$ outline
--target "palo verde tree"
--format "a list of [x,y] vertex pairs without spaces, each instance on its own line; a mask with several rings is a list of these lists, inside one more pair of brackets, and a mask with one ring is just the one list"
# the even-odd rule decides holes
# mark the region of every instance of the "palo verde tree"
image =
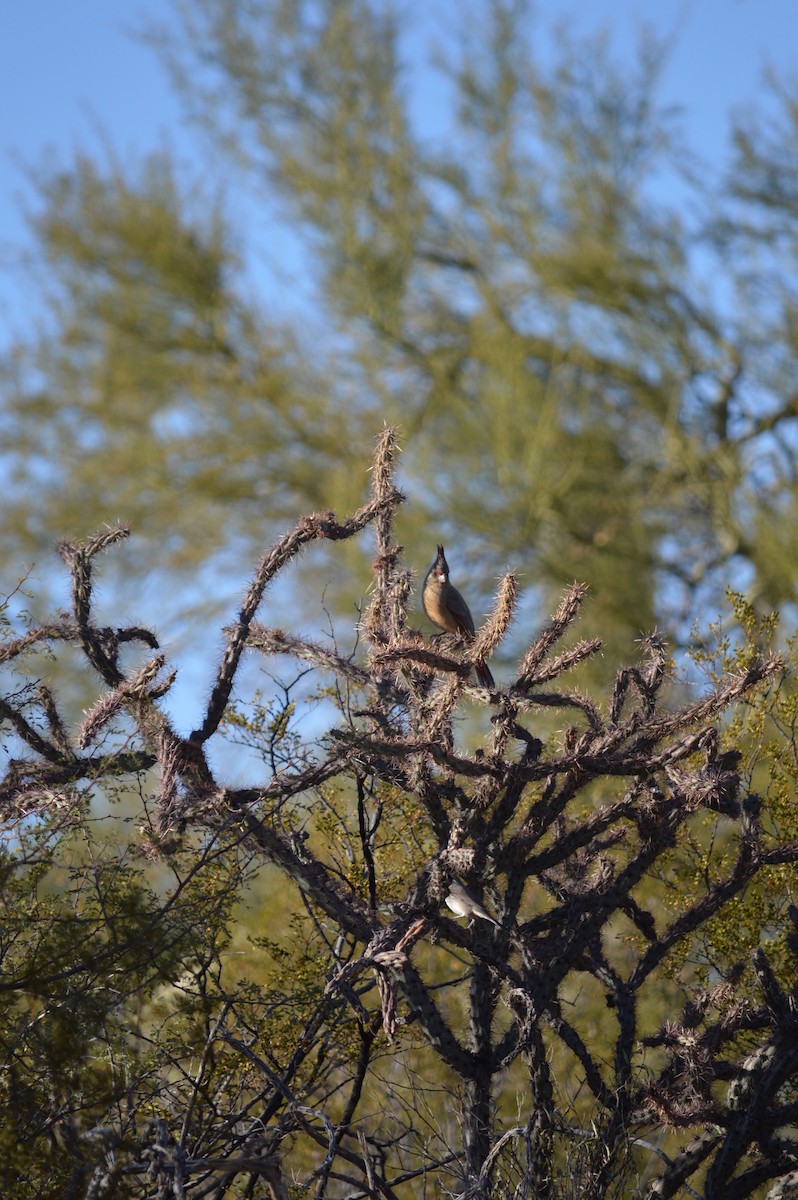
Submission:
[[[4,1195],[408,1198],[427,1193],[475,1197],[784,1197],[797,1179],[798,990],[771,926],[772,953],[757,947],[751,962],[700,961],[701,937],[771,871],[798,861],[798,839],[778,836],[761,800],[742,785],[740,747],[723,743],[725,715],[780,679],[781,660],[750,648],[697,699],[669,704],[670,670],[662,642],[652,634],[600,703],[568,685],[569,673],[601,648],[597,639],[567,641],[585,592],[574,584],[549,622],[532,635],[509,680],[493,692],[473,686],[473,664],[495,651],[517,611],[517,580],[505,574],[490,614],[470,644],[426,640],[414,627],[411,579],[393,534],[395,435],[387,429],[376,447],[371,499],[346,520],[326,511],[303,517],[264,554],[231,626],[202,719],[188,736],[178,733],[163,704],[174,677],[149,628],[96,624],[93,587],[97,556],[126,535],[118,528],[60,550],[72,577],[72,612],[5,639],[1,659],[12,674],[0,711],[12,741],[0,789],[4,823],[0,986],[8,1003],[2,1018]],[[336,543],[374,531],[373,589],[354,656],[257,620],[269,584],[312,542]],[[291,721],[291,689],[247,707],[232,698],[245,653],[286,656],[325,675],[336,713],[323,736],[304,742]],[[28,679],[31,650],[72,646],[103,691],[74,732],[52,692]],[[264,778],[240,786],[209,758],[209,742],[224,727],[233,740],[262,750]],[[237,903],[265,873],[278,881],[242,966],[233,953]],[[97,822],[136,800],[126,842],[103,846]],[[476,907],[467,926],[444,906],[453,881],[466,886]],[[798,934],[785,913],[787,944]]]
[[[34,172],[29,212],[37,251],[25,285],[40,279],[45,312],[41,328],[22,332],[0,361],[7,554],[14,566],[118,513],[135,527],[141,568],[190,569],[200,560],[237,565],[302,510],[352,507],[369,432],[386,416],[403,429],[405,485],[414,502],[399,516],[399,536],[408,545],[460,542],[480,590],[510,561],[551,608],[571,578],[590,580],[593,600],[582,619],[616,662],[639,630],[659,625],[684,637],[699,611],[712,619],[731,580],[771,610],[794,603],[798,490],[795,476],[796,380],[795,286],[798,239],[795,205],[798,122],[794,88],[774,82],[730,128],[725,170],[698,163],[657,91],[666,50],[646,42],[619,63],[606,40],[547,35],[545,6],[517,0],[474,0],[465,22],[460,1],[411,9],[384,0],[174,0],[149,39],[168,64],[190,118],[202,127],[200,183],[164,149],[142,160],[83,152]],[[324,567],[335,583],[367,580],[367,560],[354,540]],[[292,248],[290,270],[259,292],[263,262],[285,238]],[[425,53],[426,9],[434,11],[441,51]]]

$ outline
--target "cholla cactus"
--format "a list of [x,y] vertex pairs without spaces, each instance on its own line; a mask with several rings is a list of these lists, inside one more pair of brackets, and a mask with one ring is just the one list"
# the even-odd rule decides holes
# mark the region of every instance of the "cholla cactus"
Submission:
[[[759,655],[691,704],[668,708],[662,698],[670,672],[663,642],[656,634],[644,640],[639,663],[621,670],[603,705],[567,683],[569,672],[601,649],[597,639],[564,645],[587,591],[576,583],[491,695],[470,685],[472,666],[504,646],[517,614],[518,584],[511,572],[500,581],[493,610],[466,648],[428,642],[414,626],[411,578],[393,534],[393,514],[404,498],[394,485],[395,437],[386,429],[377,443],[369,502],[346,520],[327,512],[304,517],[262,557],[227,637],[205,711],[193,733],[180,735],[163,705],[174,676],[161,652],[126,674],[119,647],[136,642],[157,651],[157,638],[143,627],[100,627],[94,623],[92,577],[95,557],[127,534],[120,528],[62,552],[73,579],[73,612],[3,645],[0,661],[17,662],[31,646],[62,641],[77,646],[106,689],[72,741],[53,695],[45,689],[0,700],[0,712],[25,748],[7,764],[0,791],[6,819],[37,817],[80,781],[124,779],[153,769],[161,775],[146,852],[169,852],[187,831],[235,829],[239,845],[284,873],[325,933],[331,956],[314,1029],[296,1044],[297,1065],[324,1024],[352,1010],[363,1033],[354,1086],[342,1109],[307,1103],[258,1046],[225,1027],[229,1005],[208,1034],[208,1057],[222,1043],[265,1082],[257,1137],[265,1140],[272,1189],[282,1189],[277,1163],[302,1141],[319,1197],[342,1170],[363,1194],[395,1197],[423,1173],[460,1195],[568,1196],[568,1164],[579,1163],[580,1198],[622,1194],[631,1171],[639,1171],[636,1195],[669,1196],[706,1171],[706,1197],[746,1196],[765,1179],[783,1189],[795,1170],[798,1150],[779,1130],[793,1115],[778,1089],[798,1081],[793,997],[781,994],[762,955],[756,963],[767,1006],[754,1021],[728,982],[722,1016],[712,1025],[707,1001],[652,1031],[643,1000],[672,950],[744,889],[768,861],[798,861],[798,845],[763,850],[759,808],[742,790],[737,750],[721,751],[718,724],[726,710],[781,671],[780,659]],[[226,716],[244,652],[291,656],[334,679],[344,700],[338,722],[266,778],[246,787],[230,783],[205,751]],[[372,596],[359,625],[365,648],[360,660],[256,620],[268,585],[311,541],[353,538],[371,526],[377,535]],[[431,1140],[422,1135],[421,1107],[409,1107],[389,1138],[375,1114],[359,1116],[364,1082],[381,1087],[375,1039],[380,1028],[395,1046],[408,1031],[420,1036],[458,1119]],[[645,887],[701,811],[725,821],[728,869],[671,913]],[[137,1167],[177,1181],[225,1162],[231,1178],[259,1169],[246,1145],[255,1111],[224,1124],[221,1149],[192,1158],[164,1132],[167,1156],[151,1140]],[[324,803],[333,785],[350,793],[355,832],[346,871],[314,827],[295,818],[299,801]],[[495,913],[495,923],[458,924],[442,907],[455,876]],[[413,806],[415,843],[380,842],[386,796]],[[651,1148],[651,1130],[695,1127],[699,1135],[664,1161]],[[576,979],[604,1001],[599,1031],[579,1029]],[[482,742],[465,745],[455,722],[465,700],[481,705]],[[761,1039],[740,1066],[725,1061],[721,1052],[745,1029]],[[121,717],[129,729],[121,744],[96,744]],[[504,1081],[516,1079],[518,1120],[509,1118]],[[179,1121],[185,1134],[201,1101],[199,1087]],[[640,1046],[659,1052],[659,1066],[641,1069]],[[576,1123],[577,1094],[591,1112],[589,1128]],[[619,921],[626,932],[621,954],[612,941]],[[722,1080],[730,1082],[724,1106],[716,1091]]]

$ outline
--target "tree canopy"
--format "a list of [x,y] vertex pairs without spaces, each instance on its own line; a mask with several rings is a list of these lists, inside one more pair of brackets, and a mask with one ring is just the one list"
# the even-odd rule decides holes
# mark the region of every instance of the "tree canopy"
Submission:
[[[486,0],[453,26],[443,52],[423,66],[425,91],[440,108],[430,135],[416,92],[420,54],[408,15],[369,0],[199,2],[175,5],[173,23],[148,33],[213,148],[208,174],[261,197],[276,240],[290,228],[303,284],[313,283],[312,311],[292,306],[284,285],[263,296],[252,284],[251,230],[236,226],[229,191],[195,184],[166,150],[139,164],[78,154],[73,163],[38,171],[32,217],[45,263],[49,316],[42,333],[12,348],[5,363],[4,460],[10,480],[7,551],[17,561],[65,533],[76,536],[121,513],[139,529],[148,560],[179,567],[260,545],[264,527],[276,533],[299,507],[354,503],[368,439],[384,417],[402,426],[406,483],[416,503],[401,536],[424,566],[436,541],[460,543],[481,588],[508,563],[526,572],[548,605],[574,576],[590,582],[602,635],[616,653],[659,621],[683,639],[697,611],[716,612],[729,581],[769,608],[794,599],[796,379],[796,95],[775,79],[760,109],[731,124],[729,168],[718,177],[688,157],[675,118],[656,102],[662,48],[643,41],[635,63],[614,61],[606,43],[559,39],[550,59],[536,50],[535,25],[524,4]],[[347,606],[368,577],[357,552],[341,557]]]

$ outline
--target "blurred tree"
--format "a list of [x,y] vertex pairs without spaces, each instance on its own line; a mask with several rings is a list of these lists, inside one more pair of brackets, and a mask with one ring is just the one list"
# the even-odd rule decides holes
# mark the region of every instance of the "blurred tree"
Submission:
[[220,205],[201,206],[198,198],[177,182],[169,158],[161,154],[145,162],[139,173],[116,166],[106,173],[84,155],[70,171],[36,175],[43,206],[33,222],[47,258],[49,295],[54,324],[26,348],[19,347],[10,359],[4,454],[12,485],[8,517],[17,553],[31,535],[50,540],[59,523],[65,534],[82,530],[88,517],[130,513],[148,537],[147,555],[175,566],[204,560],[231,536],[253,537],[265,511],[272,520],[286,520],[300,502],[321,504],[321,480],[328,476],[334,491],[347,495],[352,483],[334,449],[358,441],[354,425],[321,388],[318,367],[306,371],[291,331],[262,328],[259,314],[237,296],[238,263]]
[[[685,635],[700,604],[715,612],[730,579],[772,606],[794,599],[796,213],[791,188],[798,107],[791,92],[774,88],[771,109],[735,132],[736,156],[727,178],[712,191],[697,166],[680,184],[681,202],[662,203],[660,181],[689,162],[672,117],[655,103],[661,49],[644,42],[635,63],[614,64],[604,41],[574,42],[561,34],[554,62],[542,63],[524,2],[481,0],[464,21],[458,5],[444,54],[425,69],[422,102],[446,108],[446,137],[428,137],[407,68],[419,62],[408,19],[376,0],[195,0],[175,5],[176,24],[149,32],[170,66],[190,112],[212,134],[239,182],[280,210],[303,249],[300,269],[316,286],[313,321],[281,315],[279,294],[259,301],[248,290],[224,204],[190,192],[165,154],[134,170],[81,158],[67,171],[40,174],[36,225],[52,279],[52,322],[38,341],[15,348],[7,364],[3,451],[12,470],[9,553],[122,512],[173,566],[256,544],[298,504],[316,506],[322,477],[328,501],[346,506],[357,492],[364,440],[385,417],[402,424],[407,483],[418,503],[400,531],[421,571],[437,541],[459,545],[477,590],[508,562],[528,572],[546,603],[574,576],[591,582],[592,614],[612,657],[658,621]],[[336,569],[348,604],[366,585],[363,556],[347,550]],[[704,228],[690,225],[691,197],[709,214]]]

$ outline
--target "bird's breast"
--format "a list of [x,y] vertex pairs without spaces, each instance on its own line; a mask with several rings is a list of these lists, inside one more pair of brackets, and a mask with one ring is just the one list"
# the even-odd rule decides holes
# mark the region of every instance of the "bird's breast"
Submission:
[[435,582],[430,582],[425,586],[422,597],[423,608],[428,618],[439,628],[447,632],[458,632],[458,623],[444,602],[443,591],[442,587]]

